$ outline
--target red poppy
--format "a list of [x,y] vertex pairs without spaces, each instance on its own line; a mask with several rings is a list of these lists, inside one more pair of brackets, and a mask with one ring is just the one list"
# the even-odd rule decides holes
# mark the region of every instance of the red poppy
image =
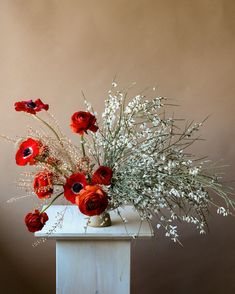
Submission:
[[81,173],[77,173],[72,175],[66,180],[66,184],[64,186],[64,194],[66,199],[72,203],[75,204],[75,199],[76,197],[83,188],[86,187],[87,184],[85,175]]
[[53,192],[53,175],[52,173],[47,171],[42,171],[44,172],[40,172],[35,176],[33,185],[34,189],[34,191],[40,199],[41,198],[46,198],[50,197]]
[[32,100],[16,102],[14,106],[16,111],[23,111],[32,114],[37,114],[35,113],[39,112],[44,109],[45,110],[47,111],[49,109],[49,105],[48,104],[44,104],[40,99],[38,99],[34,101]]
[[112,169],[106,166],[100,166],[94,173],[92,177],[92,184],[96,184],[109,185],[111,184],[112,175],[113,175]]
[[70,125],[73,132],[78,133],[83,136],[84,132],[87,133],[88,130],[95,132],[98,130],[98,126],[95,125],[96,121],[96,120],[95,116],[88,112],[81,111],[74,113],[71,119],[71,125]]
[[90,216],[96,215],[100,215],[103,211],[104,212],[108,205],[108,199],[107,195],[99,186],[95,186],[87,185],[79,194],[76,198],[76,203],[83,214]]
[[35,232],[41,230],[44,226],[46,222],[47,222],[49,218],[47,214],[44,212],[45,213],[40,213],[39,210],[36,210],[32,213],[28,213],[25,217],[25,223],[27,227],[30,232]]
[[42,147],[42,143],[40,141],[30,138],[25,141],[21,143],[15,157],[16,161],[16,164],[22,166],[26,165],[29,163],[31,165],[35,164],[35,157],[39,155]]

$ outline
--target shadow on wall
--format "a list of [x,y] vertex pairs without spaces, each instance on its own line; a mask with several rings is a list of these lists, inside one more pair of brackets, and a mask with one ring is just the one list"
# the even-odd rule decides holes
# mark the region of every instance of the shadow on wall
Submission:
[[[16,267],[15,262],[15,260],[13,260],[11,255],[5,249],[0,243],[0,265],[1,269],[0,280],[0,292],[3,294],[33,294],[31,293],[37,294],[41,293],[34,282],[30,277],[31,276],[25,273],[29,271],[23,264],[21,266],[17,265]],[[5,237],[1,234],[1,238]],[[26,254],[25,252],[22,254]]]

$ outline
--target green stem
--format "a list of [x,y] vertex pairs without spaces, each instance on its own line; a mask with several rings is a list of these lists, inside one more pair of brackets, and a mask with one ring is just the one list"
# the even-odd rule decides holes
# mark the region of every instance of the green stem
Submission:
[[37,158],[36,159],[37,161],[41,163],[43,163],[47,165],[50,165],[53,169],[54,167],[56,171],[60,174],[66,178],[67,178],[66,174],[65,174],[58,168],[56,164],[51,164],[43,160],[41,160]]
[[61,142],[61,140],[59,136],[55,130],[53,130],[55,129],[51,127],[50,124],[49,124],[45,121],[36,115],[33,115],[34,118],[41,122],[45,125],[53,132],[57,139]]
[[84,135],[81,135],[81,144],[83,156],[84,158],[86,156],[84,144]]
[[40,213],[42,214],[44,212],[54,203],[56,199],[60,197],[64,192],[62,192],[56,196],[46,207],[42,209]]
[[[35,115],[33,115],[34,118],[41,122],[51,130],[54,134],[58,140],[61,146],[64,148],[64,146],[63,142],[58,134],[52,126],[44,120],[39,117]],[[69,154],[70,153],[66,153],[67,157],[70,162],[71,166],[73,166],[73,162]]]

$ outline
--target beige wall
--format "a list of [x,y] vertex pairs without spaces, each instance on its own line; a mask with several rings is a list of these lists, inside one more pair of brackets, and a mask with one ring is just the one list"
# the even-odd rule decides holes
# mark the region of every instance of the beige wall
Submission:
[[[235,136],[234,119],[235,93],[235,56],[235,2],[231,0],[98,0],[89,1],[68,0],[0,0],[0,101],[1,117],[0,132],[12,135],[24,133],[26,126],[32,124],[29,118],[13,111],[12,104],[20,98],[32,98],[41,97],[48,102],[66,132],[70,134],[68,125],[71,113],[82,108],[81,88],[82,88],[98,110],[102,109],[106,92],[116,72],[122,86],[136,80],[139,89],[155,83],[158,87],[160,95],[176,98],[182,106],[177,112],[188,118],[201,119],[208,114],[213,114],[202,133],[208,140],[195,148],[198,153],[208,155],[213,159],[223,158],[225,162],[232,165],[228,169],[227,180],[233,180],[235,169],[234,150]],[[168,293],[182,294],[235,293],[234,277],[235,273],[235,219],[216,217],[210,219],[211,231],[207,237],[202,237],[186,226],[182,227],[184,249],[159,236],[155,241],[137,242],[133,243],[132,291],[137,294]],[[25,229],[23,222],[23,215],[34,206],[34,202],[25,200],[9,205],[4,202],[11,197],[22,194],[15,187],[13,183],[21,169],[14,165],[14,150],[10,144],[1,141],[0,146],[1,185],[0,220],[1,237],[0,246],[0,293],[46,293],[50,294],[55,292],[55,260],[54,243],[50,242],[36,249],[31,247],[32,237]]]

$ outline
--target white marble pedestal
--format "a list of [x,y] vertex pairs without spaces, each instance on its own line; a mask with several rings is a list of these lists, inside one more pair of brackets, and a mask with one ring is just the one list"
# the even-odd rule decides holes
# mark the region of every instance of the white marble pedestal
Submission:
[[[35,233],[35,237],[46,237],[56,239],[56,294],[130,294],[130,269],[131,241],[136,234],[140,238],[153,237],[152,229],[146,221],[140,222],[140,218],[130,205],[120,210],[122,217],[126,218],[127,222],[125,227],[119,215],[114,211],[110,213],[113,226],[101,228],[96,228],[88,227],[85,232],[85,228],[87,220],[85,216],[81,214],[76,206],[53,205],[47,211],[49,219],[43,230]],[[64,213],[64,219],[62,227],[57,227],[54,231],[53,228],[57,220],[56,216],[59,212]],[[49,230],[53,231],[48,235]]]

